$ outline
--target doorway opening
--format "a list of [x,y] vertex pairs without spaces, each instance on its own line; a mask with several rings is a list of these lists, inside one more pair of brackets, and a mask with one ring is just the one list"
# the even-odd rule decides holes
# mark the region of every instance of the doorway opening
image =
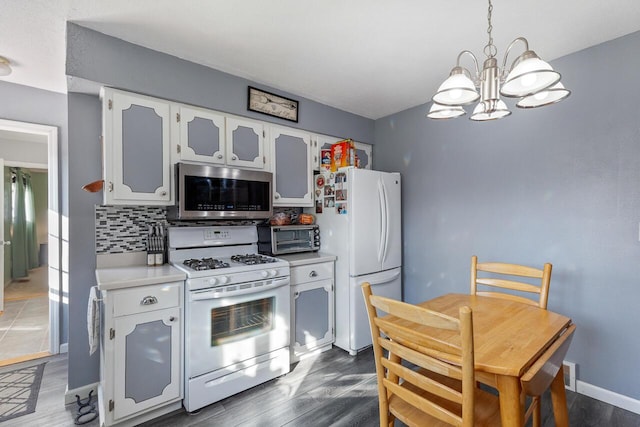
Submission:
[[60,240],[59,236],[60,224],[58,197],[58,180],[57,127],[48,126],[0,119],[0,210],[4,215],[4,224],[0,228],[0,277],[4,278],[0,293],[0,366],[7,365],[59,353],[59,319],[60,307],[65,298],[61,291]]

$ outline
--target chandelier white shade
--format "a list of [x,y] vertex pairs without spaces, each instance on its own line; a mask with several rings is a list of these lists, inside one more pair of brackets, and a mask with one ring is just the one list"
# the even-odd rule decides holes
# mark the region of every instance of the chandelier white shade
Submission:
[[[488,30],[489,40],[484,49],[486,58],[480,71],[478,59],[472,52],[465,50],[458,55],[456,64],[449,76],[440,86],[432,99],[433,103],[427,117],[434,119],[446,119],[459,117],[467,113],[462,107],[479,101],[469,119],[476,121],[487,121],[502,118],[511,114],[505,102],[501,100],[500,96],[519,98],[515,106],[522,108],[534,108],[556,103],[568,97],[571,92],[560,83],[561,75],[529,48],[528,41],[522,37],[518,37],[509,44],[504,56],[502,67],[498,67],[496,56],[497,50],[493,43],[491,18],[493,7],[491,0],[488,0]],[[507,68],[507,59],[512,48],[519,43],[524,44],[524,51]],[[472,59],[474,68],[472,73],[461,65],[461,59],[467,55]]]
[[438,104],[434,102],[431,107],[429,112],[426,116],[432,119],[446,119],[458,117],[467,113],[465,111],[461,106],[450,106]]
[[546,62],[542,60],[532,51],[527,51],[516,60],[516,64],[508,74],[500,92],[502,95],[510,97],[521,97],[530,95],[547,88],[553,85],[559,81],[561,77],[559,73],[553,70],[551,66]]
[[529,96],[523,98],[515,105],[520,108],[534,108],[548,105],[559,102],[569,96],[571,92],[564,88],[563,84],[560,82],[550,88],[541,91]]
[[10,66],[10,61],[4,57],[0,56],[0,76],[6,76],[10,74],[11,74],[12,70]]
[[480,102],[475,108],[472,115],[470,117],[471,120],[478,121],[484,121],[493,120],[505,117],[511,114],[503,100],[492,100],[488,101]]
[[438,104],[453,106],[468,105],[478,100],[480,96],[477,92],[473,81],[468,76],[464,74],[464,68],[457,66],[452,69],[449,77],[440,85],[437,92],[433,97],[433,101]]

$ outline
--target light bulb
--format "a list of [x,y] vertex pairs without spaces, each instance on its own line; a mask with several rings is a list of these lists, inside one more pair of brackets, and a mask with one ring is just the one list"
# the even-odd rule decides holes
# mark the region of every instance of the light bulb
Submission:
[[533,95],[536,100],[542,100],[546,98],[549,94],[549,92],[545,90],[546,91],[541,91]]
[[527,87],[529,87],[536,83],[537,78],[535,73],[531,73],[523,76],[521,80],[522,86]]
[[459,89],[454,89],[449,92],[450,99],[458,99],[461,97],[462,93],[463,92]]

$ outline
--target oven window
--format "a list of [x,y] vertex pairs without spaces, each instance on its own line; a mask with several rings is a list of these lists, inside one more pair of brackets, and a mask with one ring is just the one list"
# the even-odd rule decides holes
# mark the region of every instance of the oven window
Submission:
[[218,308],[211,309],[211,347],[233,342],[264,333],[273,329],[274,308],[275,304],[275,297],[271,297]]

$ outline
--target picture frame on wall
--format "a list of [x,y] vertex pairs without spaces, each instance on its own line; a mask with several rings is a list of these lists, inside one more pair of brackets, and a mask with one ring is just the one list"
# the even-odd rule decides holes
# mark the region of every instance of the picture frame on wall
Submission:
[[298,117],[299,105],[298,101],[278,95],[259,89],[249,86],[248,89],[248,110],[253,111],[272,116],[291,121],[298,122]]

